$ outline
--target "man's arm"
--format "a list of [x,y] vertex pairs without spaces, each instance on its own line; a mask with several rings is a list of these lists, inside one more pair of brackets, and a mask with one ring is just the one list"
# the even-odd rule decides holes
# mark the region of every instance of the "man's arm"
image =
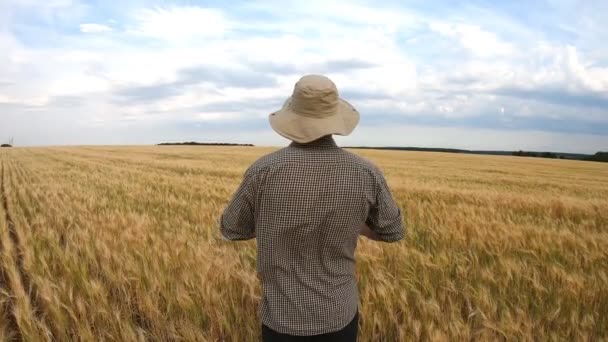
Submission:
[[371,205],[365,225],[361,229],[361,234],[375,241],[390,242],[395,242],[404,238],[405,232],[401,211],[392,196],[382,173],[378,171],[376,182],[375,197],[376,201]]
[[243,180],[230,201],[220,218],[220,230],[225,239],[234,241],[251,239],[255,238],[255,217],[254,213],[255,207],[255,177],[249,168],[244,176]]

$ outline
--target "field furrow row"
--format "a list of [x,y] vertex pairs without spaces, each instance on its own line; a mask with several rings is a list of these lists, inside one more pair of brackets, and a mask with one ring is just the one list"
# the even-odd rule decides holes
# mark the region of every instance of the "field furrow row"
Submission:
[[0,312],[3,324],[0,327],[2,330],[0,337],[4,337],[8,340],[22,341],[23,339],[19,326],[15,306],[15,300],[12,289],[13,278],[8,275],[12,270],[11,254],[9,242],[6,236],[10,234],[9,231],[14,228],[10,217],[7,210],[7,205],[4,182],[5,176],[5,162],[3,157],[0,167],[1,168],[0,183],[0,200],[2,203],[0,210],[0,304]]
[[9,170],[12,162],[3,155],[2,164],[1,184],[0,188],[2,200],[2,210],[4,214],[5,229],[2,233],[1,246],[3,260],[2,279],[9,296],[6,312],[11,333],[16,340],[42,340],[53,340],[53,336],[48,327],[44,310],[39,299],[36,285],[31,282],[29,274],[24,265],[24,256],[26,252],[18,229],[14,219],[10,204]]

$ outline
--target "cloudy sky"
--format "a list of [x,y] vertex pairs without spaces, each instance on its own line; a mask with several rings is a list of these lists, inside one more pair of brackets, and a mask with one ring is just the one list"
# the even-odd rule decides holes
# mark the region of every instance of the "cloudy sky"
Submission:
[[160,1],[0,0],[0,142],[12,136],[18,145],[99,144],[142,144],[187,140],[236,142],[281,146],[288,142],[271,131],[266,118],[292,93],[293,85],[304,73],[323,73],[334,79],[342,95],[362,112],[361,124],[350,136],[338,140],[341,145],[371,145],[540,150],[591,153],[608,148],[608,0],[484,1],[313,1]]

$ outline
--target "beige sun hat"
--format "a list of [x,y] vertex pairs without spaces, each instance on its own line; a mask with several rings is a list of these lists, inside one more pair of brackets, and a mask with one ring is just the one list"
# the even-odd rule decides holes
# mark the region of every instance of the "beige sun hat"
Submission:
[[295,85],[293,93],[280,110],[269,115],[269,120],[272,128],[282,136],[299,143],[307,143],[329,134],[349,135],[358,124],[360,116],[358,111],[346,101],[340,98],[335,84],[327,77],[320,75],[308,75],[301,78]]

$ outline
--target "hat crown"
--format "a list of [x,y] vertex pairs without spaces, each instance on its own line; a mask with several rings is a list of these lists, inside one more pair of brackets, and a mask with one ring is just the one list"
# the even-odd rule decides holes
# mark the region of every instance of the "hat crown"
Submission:
[[301,78],[295,85],[291,100],[290,107],[296,114],[308,117],[319,118],[325,118],[336,114],[339,103],[339,95],[336,85],[327,77],[320,75],[308,75]]
[[299,143],[307,143],[329,134],[349,135],[357,125],[359,121],[359,113],[351,104],[339,97],[336,85],[326,76],[311,74],[303,77],[295,84],[292,95],[287,100],[279,111],[274,112],[269,115],[269,120],[273,129],[282,136]]

